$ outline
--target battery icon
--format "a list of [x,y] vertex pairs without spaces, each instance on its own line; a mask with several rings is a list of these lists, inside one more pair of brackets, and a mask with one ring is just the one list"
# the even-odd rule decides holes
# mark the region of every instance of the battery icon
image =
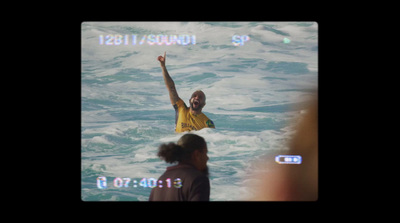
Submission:
[[299,155],[278,155],[275,157],[275,161],[279,164],[301,164],[302,162],[302,157]]

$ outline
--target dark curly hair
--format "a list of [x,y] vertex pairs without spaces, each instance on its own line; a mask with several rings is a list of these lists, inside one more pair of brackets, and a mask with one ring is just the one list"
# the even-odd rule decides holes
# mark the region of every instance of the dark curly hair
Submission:
[[159,149],[157,154],[160,158],[171,164],[175,162],[190,161],[192,153],[196,150],[201,150],[206,147],[206,143],[203,137],[193,134],[189,133],[184,135],[179,139],[177,143],[160,144]]

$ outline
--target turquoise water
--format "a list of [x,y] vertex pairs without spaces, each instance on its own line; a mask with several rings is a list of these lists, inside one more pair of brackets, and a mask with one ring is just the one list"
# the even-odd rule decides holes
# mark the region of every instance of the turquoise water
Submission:
[[[192,92],[198,89],[203,90],[207,97],[207,104],[202,111],[216,124],[216,129],[203,129],[195,133],[204,137],[208,143],[211,190],[210,199],[214,201],[247,200],[254,192],[249,184],[254,168],[253,163],[266,153],[278,150],[287,150],[285,143],[293,134],[291,122],[301,115],[312,89],[318,88],[318,24],[311,22],[160,22],[83,22],[82,29],[81,117],[81,173],[82,201],[147,201],[151,188],[138,184],[143,178],[158,178],[168,165],[156,157],[158,147],[161,143],[177,141],[184,133],[174,133],[175,112],[170,102],[157,57],[167,51],[167,68],[175,83],[179,95],[187,104]],[[107,177],[107,188],[99,189],[97,185],[97,177]],[[113,183],[115,178],[121,178],[123,183],[117,180]],[[169,46],[165,40],[171,40]],[[240,39],[233,36],[245,37]]]

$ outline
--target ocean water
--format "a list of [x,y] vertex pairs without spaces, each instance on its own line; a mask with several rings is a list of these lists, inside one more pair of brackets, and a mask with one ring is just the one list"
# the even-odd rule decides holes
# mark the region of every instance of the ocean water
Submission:
[[[267,153],[288,150],[286,143],[294,133],[293,122],[305,111],[304,103],[308,101],[313,89],[318,89],[318,24],[314,22],[84,22],[81,26],[81,64],[81,197],[83,201],[147,201],[151,190],[149,179],[157,179],[168,165],[156,156],[160,143],[175,142],[185,133],[174,133],[175,112],[170,102],[157,57],[167,51],[166,65],[170,75],[174,81],[179,95],[187,104],[192,92],[198,89],[203,90],[207,97],[207,104],[202,111],[215,123],[216,129],[204,129],[194,132],[207,139],[211,188],[210,201],[246,200],[255,193],[252,188],[254,163]],[[107,181],[98,185],[98,179]]]

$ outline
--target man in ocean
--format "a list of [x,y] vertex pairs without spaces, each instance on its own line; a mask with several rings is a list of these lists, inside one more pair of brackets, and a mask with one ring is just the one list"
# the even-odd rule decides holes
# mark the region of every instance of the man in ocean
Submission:
[[175,132],[182,132],[195,130],[199,130],[203,128],[215,128],[213,121],[208,118],[202,111],[203,108],[206,104],[206,97],[204,93],[200,89],[194,92],[189,100],[190,107],[188,108],[182,99],[178,95],[175,86],[174,82],[170,76],[166,68],[165,61],[166,63],[166,52],[164,52],[164,56],[159,56],[158,60],[161,66],[164,79],[166,86],[169,92],[170,100],[174,108],[176,113],[175,120]]

